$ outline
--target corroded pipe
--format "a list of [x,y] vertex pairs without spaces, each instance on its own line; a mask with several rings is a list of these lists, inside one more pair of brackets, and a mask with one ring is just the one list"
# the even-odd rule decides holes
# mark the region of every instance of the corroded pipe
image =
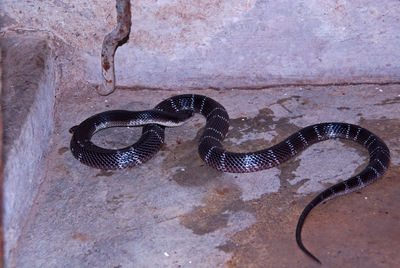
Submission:
[[117,46],[123,44],[126,40],[130,32],[131,24],[131,13],[130,0],[116,0],[117,18],[117,26],[113,31],[106,35],[103,41],[102,47],[101,60],[101,64],[103,79],[103,83],[97,90],[100,95],[107,95],[113,92],[115,88],[115,72],[114,57]]

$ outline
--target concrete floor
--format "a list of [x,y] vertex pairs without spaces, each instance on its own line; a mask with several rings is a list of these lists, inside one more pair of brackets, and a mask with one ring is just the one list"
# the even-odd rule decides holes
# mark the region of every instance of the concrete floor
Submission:
[[[109,109],[124,109],[137,110],[151,108],[163,99],[187,91],[143,90],[119,89],[109,97],[98,96],[92,86],[79,83],[75,88],[65,88],[58,91],[54,115],[55,125],[50,152],[46,159],[45,176],[9,267],[319,267],[301,252],[296,245],[294,233],[299,214],[306,205],[318,192],[332,184],[352,175],[363,167],[368,159],[366,151],[354,144],[340,141],[328,141],[314,145],[297,157],[276,168],[251,174],[231,174],[219,172],[205,165],[197,155],[197,141],[206,120],[198,115],[182,127],[166,130],[166,145],[153,159],[139,167],[115,171],[100,171],[80,164],[69,152],[69,128],[95,113]],[[392,153],[392,165],[381,180],[355,193],[335,199],[315,209],[308,219],[303,232],[303,242],[322,262],[325,267],[394,267],[400,263],[400,209],[400,182],[397,177],[400,172],[400,85],[360,85],[356,86],[271,88],[262,90],[189,91],[211,97],[224,104],[231,118],[231,128],[225,143],[227,148],[238,151],[256,150],[272,145],[304,126],[325,121],[342,121],[358,124],[372,131],[386,141]],[[112,148],[129,144],[138,139],[140,129],[109,129],[95,135],[95,143]]]

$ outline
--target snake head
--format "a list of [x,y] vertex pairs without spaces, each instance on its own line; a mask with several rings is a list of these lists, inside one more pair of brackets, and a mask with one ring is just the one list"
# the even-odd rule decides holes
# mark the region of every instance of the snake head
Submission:
[[[169,123],[172,125],[166,125],[169,126],[179,126],[185,123],[187,119],[188,119],[193,116],[194,112],[190,110],[179,110],[179,111],[171,113],[166,113],[166,118],[169,118]],[[174,122],[173,123],[173,124],[170,123]]]
[[176,113],[176,117],[180,119],[181,120],[186,120],[193,116],[194,112],[191,110],[182,110]]
[[76,126],[71,127],[69,130],[69,131],[72,135],[76,130],[78,128],[77,124]]

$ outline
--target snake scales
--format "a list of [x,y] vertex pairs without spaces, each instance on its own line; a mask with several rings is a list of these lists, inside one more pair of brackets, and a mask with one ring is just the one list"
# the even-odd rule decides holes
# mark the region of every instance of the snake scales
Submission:
[[[161,102],[153,110],[134,112],[119,110],[103,112],[87,119],[77,126],[70,129],[73,134],[70,145],[72,153],[79,161],[86,165],[102,169],[119,169],[139,165],[150,159],[160,148],[164,140],[164,126],[177,126],[187,119],[194,113],[199,113],[206,117],[206,127],[200,139],[198,150],[201,158],[209,165],[221,171],[237,173],[253,172],[274,167],[286,161],[313,144],[324,140],[339,138],[354,141],[366,147],[369,152],[370,160],[367,166],[357,175],[330,187],[319,194],[306,206],[299,218],[296,230],[296,240],[299,247],[311,258],[320,263],[320,261],[306,249],[301,240],[301,230],[307,216],[315,206],[335,197],[355,191],[377,180],[388,168],[390,161],[390,152],[385,143],[378,137],[366,129],[359,126],[345,123],[322,123],[305,127],[279,143],[269,148],[258,151],[245,153],[237,153],[226,151],[221,144],[229,128],[229,117],[224,107],[213,99],[200,95],[187,94],[172,97]],[[120,126],[137,126],[144,125],[142,135],[138,142],[126,148],[115,150],[100,148],[90,141],[92,136],[98,131],[105,128]]]

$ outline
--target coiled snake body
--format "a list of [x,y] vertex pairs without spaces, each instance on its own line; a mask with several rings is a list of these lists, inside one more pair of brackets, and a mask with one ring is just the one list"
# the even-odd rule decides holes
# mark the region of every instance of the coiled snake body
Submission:
[[[368,165],[357,175],[330,187],[319,194],[307,205],[300,216],[296,230],[296,240],[300,248],[309,256],[319,263],[321,262],[305,248],[301,240],[301,230],[306,217],[315,206],[335,197],[355,191],[377,180],[388,168],[390,161],[390,152],[385,143],[378,137],[366,129],[359,126],[345,123],[322,123],[305,127],[279,143],[269,148],[258,151],[245,153],[237,153],[226,151],[221,144],[229,128],[229,117],[224,107],[213,99],[201,95],[187,94],[172,97],[161,102],[153,110],[138,112],[120,111],[110,111],[94,115],[71,129],[73,133],[70,146],[72,154],[83,164],[102,169],[119,169],[138,165],[150,159],[160,148],[164,141],[164,126],[175,126],[180,124],[194,113],[199,113],[206,117],[206,127],[200,139],[198,150],[201,158],[209,165],[221,171],[237,173],[253,172],[274,167],[294,156],[314,143],[325,140],[338,138],[355,141],[368,149],[370,157]],[[138,142],[126,148],[115,150],[101,148],[93,144],[90,140],[94,133],[104,128],[120,126],[137,126],[144,125],[142,135]]]

